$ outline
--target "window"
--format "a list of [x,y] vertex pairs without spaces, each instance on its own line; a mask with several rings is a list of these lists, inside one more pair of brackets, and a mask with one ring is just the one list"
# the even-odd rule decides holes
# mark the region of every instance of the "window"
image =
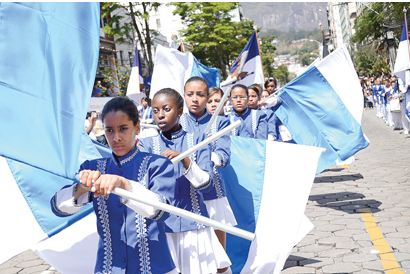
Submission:
[[130,65],[132,68],[133,64],[133,59],[132,52],[128,52]]
[[104,28],[107,24],[108,23],[108,19],[107,18],[103,18],[101,15],[100,26],[100,28]]
[[121,65],[124,65],[123,52],[123,51],[118,52],[120,53],[120,61]]

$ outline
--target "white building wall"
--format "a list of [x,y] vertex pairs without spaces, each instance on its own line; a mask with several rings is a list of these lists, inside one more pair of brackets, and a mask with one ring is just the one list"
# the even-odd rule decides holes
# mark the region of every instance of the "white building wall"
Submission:
[[[129,69],[131,68],[135,50],[135,41],[128,41],[130,42],[121,43],[115,42],[115,46],[117,51],[117,59],[116,61],[119,66],[120,70],[125,73],[126,67]],[[119,21],[119,27],[124,25],[124,23],[129,23],[132,21],[130,16],[127,16],[125,10],[123,9],[119,9],[115,11],[115,15],[120,15],[125,17]],[[135,33],[130,33],[130,37],[135,37]],[[118,40],[116,39],[114,38],[114,40]]]
[[150,16],[149,23],[151,28],[161,33],[166,39],[169,46],[172,41],[171,36],[174,34],[178,35],[179,39],[181,36],[179,33],[179,31],[185,28],[179,15],[173,15],[173,11],[175,10],[175,6],[164,3],[164,4],[159,7],[157,11],[153,11]]
[[329,6],[329,15],[330,19],[329,19],[331,26],[330,24],[330,29],[332,32],[332,40],[336,49],[342,47],[343,45],[343,38],[341,25],[340,18],[339,8],[341,3],[337,2],[330,2],[328,8]]

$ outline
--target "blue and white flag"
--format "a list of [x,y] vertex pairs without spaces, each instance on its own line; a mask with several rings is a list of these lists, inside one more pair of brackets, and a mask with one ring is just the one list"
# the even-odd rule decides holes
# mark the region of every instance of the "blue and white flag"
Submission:
[[[0,231],[0,241],[3,247],[0,251],[0,263],[34,246],[41,241],[46,242],[67,229],[92,211],[91,206],[85,207],[75,216],[60,219],[52,213],[50,201],[56,191],[73,182],[80,164],[86,159],[93,159],[109,153],[108,149],[94,143],[84,131],[84,123],[97,67],[99,51],[100,11],[100,3],[14,3],[2,2],[0,6],[0,50],[4,53],[0,61],[0,174],[2,174],[2,190],[0,196],[0,217],[2,224]],[[84,260],[95,260],[95,253],[88,254],[84,252],[73,253],[77,264],[82,266]],[[76,238],[63,238],[64,243],[72,247],[71,251],[76,250]],[[84,233],[77,233],[79,241],[94,233],[84,229]],[[60,272],[67,273],[65,266],[57,267]],[[68,260],[64,264],[74,266],[73,261]]]
[[[406,17],[406,13],[404,13],[404,23],[400,40],[399,46],[397,51],[397,55],[394,70],[394,74],[402,80],[404,87],[410,83],[409,71],[410,69],[410,50],[407,21]],[[405,89],[405,102],[406,114],[410,119],[410,99],[409,101],[410,94]]]
[[394,74],[400,78],[405,84],[405,85],[409,83],[406,82],[406,76],[405,74],[406,70],[410,69],[410,61],[409,50],[410,52],[409,44],[408,29],[406,17],[405,15],[404,22],[402,33],[400,39],[399,47],[398,47],[396,60],[394,70]]
[[136,43],[135,52],[132,68],[128,84],[127,91],[127,97],[134,101],[137,105],[141,105],[141,99],[146,96],[144,92],[140,92],[143,90],[144,86],[144,80],[142,74],[142,69],[140,63],[140,58],[138,48],[138,39],[136,39]]
[[313,227],[311,223],[304,214],[306,205],[313,183],[319,157],[323,149],[315,147],[254,139],[232,136],[231,141],[231,161],[229,166],[220,170],[227,181],[226,188],[228,200],[235,216],[239,228],[256,233],[256,239],[252,242],[227,234],[227,253],[232,262],[233,273],[280,273],[292,249]]
[[255,31],[247,44],[239,55],[230,71],[227,79],[223,82],[221,82],[221,89],[226,90],[236,84],[242,84],[248,86],[255,83],[259,84],[264,85],[264,77],[262,65],[261,58],[258,45],[257,36]]
[[331,53],[321,61],[310,67],[302,74],[284,86],[279,95],[284,101],[275,113],[291,133],[293,139],[296,143],[305,145],[325,148],[326,152],[322,154],[318,166],[317,173],[321,172],[328,167],[345,161],[359,151],[367,147],[369,143],[363,132],[361,127],[363,111],[363,96],[358,78],[346,47],[342,47]]
[[167,88],[171,87],[180,93],[183,98],[184,94],[184,86],[186,81],[193,76],[200,76],[206,79],[210,88],[213,86],[219,87],[220,83],[220,74],[216,68],[207,67],[199,62],[191,52],[184,53],[175,49],[167,48],[158,45],[156,52],[154,67],[151,84],[150,97],[152,99],[157,91],[163,88]]

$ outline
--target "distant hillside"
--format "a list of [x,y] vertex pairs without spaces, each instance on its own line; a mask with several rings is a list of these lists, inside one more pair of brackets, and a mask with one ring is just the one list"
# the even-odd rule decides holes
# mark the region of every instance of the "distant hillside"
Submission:
[[[319,20],[321,20],[325,31],[327,28],[326,10],[327,2],[240,2],[243,8],[244,17],[255,21],[258,27],[262,27],[261,33],[265,32],[269,29],[275,29],[286,32],[291,28],[295,30],[302,29],[307,30],[311,30],[319,27]],[[323,12],[318,12],[320,8]]]

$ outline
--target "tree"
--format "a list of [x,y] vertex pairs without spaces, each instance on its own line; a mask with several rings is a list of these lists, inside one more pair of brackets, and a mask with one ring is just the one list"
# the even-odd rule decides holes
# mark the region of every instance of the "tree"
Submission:
[[304,66],[308,66],[314,61],[311,59],[314,59],[312,55],[309,53],[305,53],[299,57],[299,59],[302,65]]
[[265,77],[270,77],[268,76],[272,75],[273,71],[274,70],[272,65],[274,61],[274,53],[277,47],[273,46],[272,42],[275,38],[275,36],[265,36],[267,37],[262,37],[260,38],[261,42],[260,49],[262,57],[262,61],[264,72]]
[[[135,36],[137,36],[142,50],[142,54],[146,63],[145,63],[149,76],[153,73],[154,64],[152,51],[153,37],[158,34],[155,30],[150,29],[149,22],[149,15],[151,11],[158,8],[162,3],[150,2],[144,2],[134,3],[130,2],[126,3],[110,2],[104,2],[102,5],[102,16],[108,19],[108,22],[103,31],[111,37],[115,37],[117,42],[122,43],[126,41],[133,42]],[[124,22],[121,26],[118,22],[125,17],[116,12],[120,9],[124,10],[127,16],[129,15],[131,19],[131,22]]]
[[404,18],[403,8],[404,6],[408,7],[409,3],[407,2],[375,2],[371,4],[371,9],[365,7],[360,16],[355,19],[355,25],[354,27],[356,31],[354,35],[352,35],[351,40],[353,42],[365,43],[366,44],[377,40],[379,48],[384,46],[385,32],[391,30],[395,33],[396,38],[400,39]]
[[370,45],[359,46],[359,48],[355,55],[354,62],[358,70],[361,75],[381,75],[384,69],[385,72],[389,71],[389,64],[386,60],[385,54],[383,50],[379,50],[375,48],[373,44],[368,44]]
[[[408,2],[376,2],[371,4],[371,8],[365,7],[360,16],[355,19],[355,34],[351,36],[351,41],[359,43],[358,46],[359,49],[355,56],[354,61],[360,73],[374,75],[381,75],[383,69],[385,71],[389,71],[389,64],[387,47],[389,42],[387,41],[386,32],[391,31],[394,33],[396,46],[400,39],[404,18],[403,7],[408,6]],[[392,47],[391,43],[388,47]]]
[[185,37],[184,41],[193,47],[192,53],[202,64],[219,68],[223,79],[227,77],[227,72],[230,66],[236,59],[252,35],[253,29],[253,21],[248,20],[244,20],[240,22],[233,22],[230,12],[238,7],[239,3],[233,2],[178,2],[172,3],[176,8],[173,13],[180,15],[182,20],[187,27],[185,30],[181,31],[181,35]]
[[291,80],[290,77],[290,75],[288,69],[286,65],[282,64],[283,65],[278,66],[278,68],[273,70],[272,76],[276,78],[282,86],[283,86]]

